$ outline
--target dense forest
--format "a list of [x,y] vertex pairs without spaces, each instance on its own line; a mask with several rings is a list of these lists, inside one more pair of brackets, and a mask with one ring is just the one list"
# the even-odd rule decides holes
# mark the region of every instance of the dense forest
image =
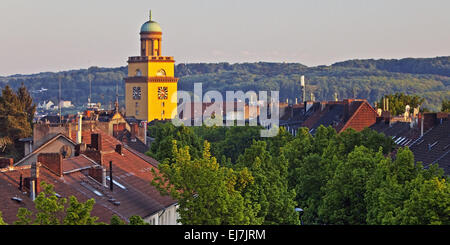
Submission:
[[[216,90],[223,92],[229,90],[258,91],[280,90],[280,101],[300,99],[302,92],[300,86],[300,76],[305,74],[306,82],[306,96],[309,101],[312,92],[315,100],[333,100],[336,92],[339,99],[355,97],[367,99],[372,104],[380,99],[383,95],[396,93],[415,94],[425,99],[423,106],[432,112],[441,110],[442,100],[450,100],[450,56],[431,58],[409,58],[397,60],[352,60],[341,62],[328,66],[307,67],[299,63],[268,63],[264,62],[231,64],[227,63],[220,63],[176,64],[175,73],[179,79],[179,90],[192,91],[194,83],[203,82],[203,91]],[[57,103],[58,97],[59,79],[61,79],[63,100],[71,100],[73,104],[80,106],[86,103],[89,95],[89,76],[92,80],[92,101],[101,103],[107,107],[115,102],[116,89],[118,85],[120,105],[124,104],[124,79],[127,75],[127,67],[107,68],[92,67],[88,69],[65,71],[57,73],[46,72],[32,75],[16,75],[5,77],[0,77],[0,86],[4,87],[7,83],[12,89],[18,89],[22,83],[32,92],[46,87],[49,91],[32,93],[34,101],[38,103],[50,99]]]

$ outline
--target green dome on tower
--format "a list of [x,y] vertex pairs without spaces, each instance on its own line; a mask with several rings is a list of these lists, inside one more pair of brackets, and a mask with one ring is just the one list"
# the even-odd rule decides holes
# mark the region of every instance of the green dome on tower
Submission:
[[151,19],[151,10],[150,12],[150,20],[144,23],[141,28],[141,32],[162,32],[162,30],[159,24]]

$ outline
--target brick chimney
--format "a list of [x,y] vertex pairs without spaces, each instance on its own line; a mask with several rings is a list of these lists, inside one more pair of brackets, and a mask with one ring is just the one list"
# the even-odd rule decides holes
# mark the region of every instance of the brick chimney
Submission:
[[78,124],[76,136],[76,142],[77,144],[81,144],[82,142],[82,115],[80,115],[82,114],[78,115]]
[[98,151],[102,151],[102,139],[101,134],[100,134],[94,133],[96,134],[91,134],[91,147]]
[[345,121],[350,117],[350,105],[352,101],[351,99],[345,99],[343,100],[344,104],[344,108],[343,117]]
[[63,175],[62,161],[63,161],[62,155],[59,153],[40,153],[38,156],[38,162],[48,169],[52,172],[60,177]]
[[82,153],[85,155],[89,158],[96,162],[97,164],[102,165],[103,161],[103,156],[101,152],[97,150],[87,150]]
[[106,187],[107,186],[106,181],[106,169],[101,166],[96,166],[98,167],[93,167],[88,170],[88,175],[92,178],[96,180],[96,181],[100,183],[104,186]]
[[423,116],[423,130],[426,131],[431,128],[435,126],[438,122],[437,117],[437,113],[424,113]]
[[74,156],[79,156],[81,154],[85,151],[86,151],[87,145],[84,143],[80,143],[82,144],[75,145],[75,149]]
[[122,145],[121,144],[117,144],[115,148],[115,150],[118,154],[122,155]]
[[139,129],[139,125],[136,123],[134,123],[130,125],[131,127],[131,136],[130,138],[131,142],[136,142],[136,135]]
[[12,167],[14,162],[13,158],[0,158],[0,168],[7,168]]

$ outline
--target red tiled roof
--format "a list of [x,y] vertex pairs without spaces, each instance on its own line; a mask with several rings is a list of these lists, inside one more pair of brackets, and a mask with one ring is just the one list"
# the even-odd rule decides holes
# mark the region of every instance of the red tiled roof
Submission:
[[337,132],[341,132],[350,127],[358,131],[362,130],[366,127],[368,127],[375,123],[377,114],[375,110],[370,106],[366,100],[360,100],[348,99],[350,100],[338,101],[334,101],[315,103],[316,111],[303,122],[302,126],[307,127],[310,129],[314,129],[321,125],[328,126],[333,126]]
[[363,129],[372,125],[376,122],[377,113],[374,108],[373,108],[365,101],[361,103],[356,107],[356,105],[352,108],[350,109],[354,112],[351,112],[351,116],[339,130],[336,131],[341,132],[348,128],[352,128],[357,131],[362,131]]
[[[9,171],[0,173],[0,210],[6,223],[11,224],[17,220],[17,212],[20,207],[26,208],[35,213],[35,208],[34,203],[26,192],[22,192],[18,189],[20,176],[22,174],[23,178],[30,176],[30,168],[21,168],[23,169]],[[90,198],[87,191],[80,191],[74,186],[70,184],[73,175],[67,175],[61,178],[58,177],[46,169],[41,167],[40,170],[40,181],[48,183],[53,185],[55,192],[65,198],[67,198],[72,195],[76,197],[79,202],[84,202]],[[99,217],[99,221],[109,223],[111,216],[115,213],[113,210],[109,209],[96,200],[96,204],[94,206],[91,214],[94,216]],[[16,196],[21,198],[23,202],[19,203],[11,199],[11,198]]]
[[[83,131],[83,142],[90,145],[91,133],[101,133],[103,164],[108,170],[108,164],[111,160],[113,164],[113,179],[116,183],[112,192],[109,189],[109,180],[105,186],[88,176],[88,167],[96,164],[83,155],[65,159],[62,164],[64,175],[59,178],[44,167],[40,167],[40,180],[54,185],[54,191],[63,197],[75,196],[80,201],[85,201],[93,197],[96,203],[92,212],[93,216],[99,217],[99,221],[109,223],[111,217],[114,213],[123,219],[127,219],[133,215],[144,217],[151,215],[177,202],[167,196],[162,196],[157,189],[150,184],[153,178],[152,169],[158,173],[157,166],[158,162],[154,159],[125,146],[122,149],[122,156],[114,151],[115,146],[121,143],[113,137],[100,132]],[[30,177],[30,165],[26,167],[16,167],[17,170],[0,172],[0,209],[3,213],[4,220],[9,224],[16,220],[15,216],[19,207],[23,206],[34,211],[34,205],[28,196],[21,193],[18,189],[20,172],[24,177]],[[10,199],[15,195],[21,196],[24,203],[20,204]],[[115,205],[110,199],[118,201],[120,205]],[[76,133],[71,135],[76,137]]]

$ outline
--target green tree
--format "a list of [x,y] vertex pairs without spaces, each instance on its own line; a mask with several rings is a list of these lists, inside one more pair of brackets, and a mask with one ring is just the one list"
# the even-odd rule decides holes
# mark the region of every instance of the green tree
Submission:
[[33,123],[34,115],[36,111],[36,106],[37,105],[33,104],[33,100],[27,89],[22,82],[22,86],[18,89],[17,94],[18,97],[24,112],[26,113],[27,119],[29,123],[31,128],[32,128]]
[[77,198],[73,196],[69,196],[69,206],[66,210],[66,215],[63,221],[64,226],[65,225],[93,225],[98,218],[99,217],[93,217],[91,216],[91,212],[95,203],[95,200],[91,198],[84,203],[82,203],[78,202]]
[[132,215],[134,216],[131,216],[129,220],[130,220],[129,225],[149,225],[149,223],[145,222],[141,217],[137,215]]
[[[16,160],[20,159],[23,155],[23,148],[22,144],[18,140],[18,139],[31,136],[32,132],[30,121],[29,123],[30,118],[25,110],[25,105],[23,104],[29,102],[22,102],[20,97],[7,85],[2,91],[2,95],[0,98],[0,128],[4,130],[0,130],[0,138],[12,140],[13,144],[8,144],[6,148],[6,155],[12,157]],[[26,89],[21,89],[20,92],[24,99],[29,98],[25,96]]]
[[149,151],[145,153],[161,162],[167,159],[171,160],[174,158],[172,150],[172,141],[175,140],[177,141],[177,146],[180,148],[188,146],[190,155],[194,157],[201,157],[201,153],[202,149],[201,139],[196,135],[191,127],[181,126],[177,127],[170,123],[166,123],[158,122],[154,125],[149,127],[150,135],[156,139],[152,143]]
[[17,220],[13,223],[16,225],[32,225],[33,223],[32,216],[32,212],[25,208],[20,207],[18,210],[17,216],[18,220]]
[[357,146],[348,156],[346,160],[340,163],[337,167],[333,177],[329,180],[324,188],[324,193],[323,200],[319,208],[319,215],[324,222],[328,224],[348,224],[353,225],[366,223],[366,215],[367,211],[364,197],[366,193],[366,183],[372,173],[376,163],[384,158],[381,152],[375,154],[370,150],[363,146]]
[[388,98],[389,100],[389,108],[388,108],[392,115],[396,116],[404,113],[405,111],[406,105],[410,105],[410,113],[414,111],[412,110],[423,104],[425,100],[421,97],[417,95],[409,95],[402,93],[397,93],[393,94],[389,94],[382,97],[379,102],[380,108],[382,108],[384,98]]
[[252,144],[253,140],[257,140],[261,139],[260,135],[260,131],[263,127],[239,126],[232,126],[226,131],[224,140],[214,143],[215,155],[216,157],[225,156],[226,158],[230,158],[233,163],[238,159],[239,155],[243,153],[246,148]]
[[111,225],[126,225],[126,222],[120,218],[116,215],[114,215],[111,217],[110,224]]
[[69,196],[69,206],[66,208],[67,199],[57,197],[52,185],[42,182],[40,184],[43,190],[39,194],[34,201],[36,212],[34,215],[31,211],[25,208],[19,208],[17,216],[18,220],[13,223],[17,225],[29,225],[33,224],[38,225],[58,225],[62,224],[67,225],[93,225],[98,218],[90,215],[95,202],[94,199],[90,199],[83,203],[78,202],[77,198],[73,196]]
[[450,100],[444,100],[446,99],[442,100],[441,111],[444,112],[450,112]]
[[35,214],[36,218],[33,223],[40,225],[57,225],[61,224],[61,218],[64,214],[64,206],[67,201],[65,198],[59,198],[56,196],[52,185],[47,184],[43,181],[41,184],[43,191],[41,191],[34,201],[37,213]]
[[215,158],[211,156],[209,151],[210,147],[209,143],[205,141],[202,158],[197,159],[195,158],[191,159],[188,146],[180,149],[179,150],[174,140],[173,145],[174,162],[170,164],[166,161],[158,166],[159,173],[153,170],[154,179],[151,183],[163,194],[168,194],[178,201],[179,207],[178,212],[180,216],[179,222],[183,224],[200,225],[200,224],[219,225],[258,224],[260,223],[256,217],[258,207],[254,207],[250,201],[245,199],[239,192],[249,184],[253,183],[253,178],[246,169],[237,172],[232,169],[224,167],[220,167]]
[[446,180],[435,177],[432,179],[423,181],[419,178],[412,182],[414,186],[416,186],[412,192],[409,199],[404,203],[404,207],[399,216],[401,223],[399,224],[408,225],[422,225],[426,224],[433,225],[450,225],[450,186]]
[[7,225],[6,221],[5,223],[2,217],[2,213],[0,210],[0,225]]
[[263,224],[269,225],[280,224],[299,224],[299,220],[298,213],[295,212],[296,204],[294,200],[295,196],[295,191],[288,188],[288,162],[282,154],[276,157],[272,157],[266,149],[267,142],[263,141],[254,141],[252,145],[237,159],[236,169],[242,169],[247,168],[251,173],[254,178],[254,184],[246,187],[243,192],[244,196],[252,201],[262,206],[257,216],[263,219]]
[[388,158],[381,161],[377,164],[373,173],[366,185],[367,192],[365,199],[368,211],[366,220],[368,224],[385,224],[390,225],[413,224],[443,224],[448,223],[448,210],[449,206],[448,185],[443,178],[443,170],[439,169],[437,165],[432,165],[427,169],[423,169],[421,164],[415,163],[413,153],[407,148],[400,148],[394,161]]

